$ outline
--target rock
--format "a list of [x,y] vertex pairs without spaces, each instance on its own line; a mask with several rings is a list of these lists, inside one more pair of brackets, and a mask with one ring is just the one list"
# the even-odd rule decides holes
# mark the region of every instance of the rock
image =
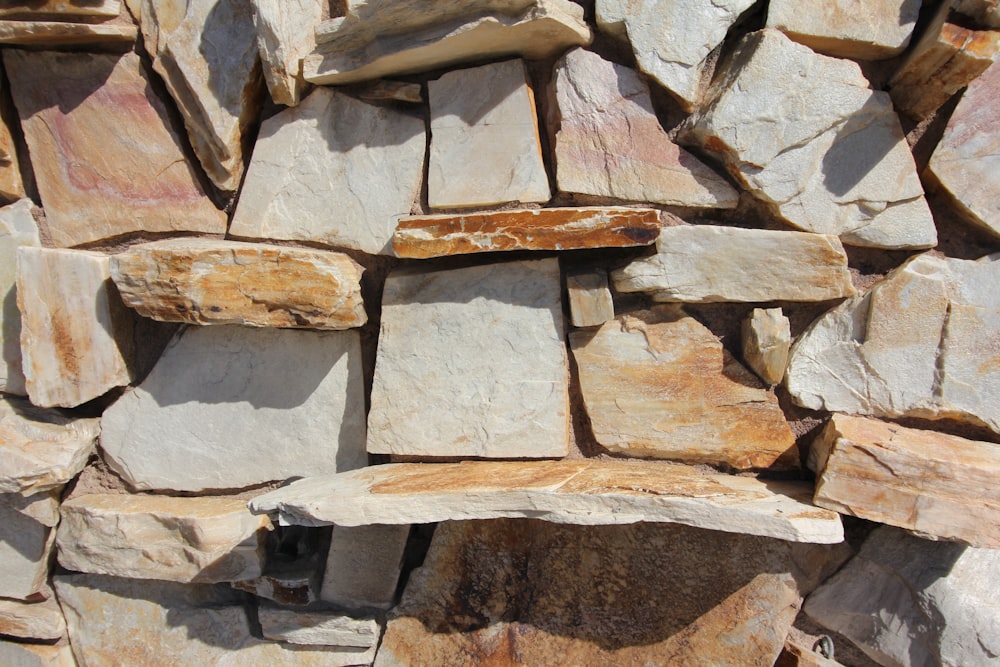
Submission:
[[394,109],[365,103],[329,88],[319,88],[298,105],[264,121],[230,230],[230,236],[308,241],[360,250],[373,254],[388,254],[396,217],[409,213],[415,201],[419,199],[423,174],[426,134],[423,119]]
[[360,285],[363,268],[346,255],[316,250],[205,239],[172,239],[132,247],[111,259],[111,273],[124,302],[144,316],[161,321],[201,324],[236,324],[292,328],[343,329],[359,327],[367,321]]
[[916,430],[861,417],[835,414],[812,445],[809,462],[818,475],[814,504],[839,512],[903,528],[933,539],[951,540],[982,548],[1000,549],[1000,495],[993,482],[1000,471],[1000,447],[993,443],[975,441],[932,431]]
[[32,214],[34,206],[30,199],[20,199],[16,203],[0,208],[0,294],[4,295],[0,309],[0,348],[2,355],[0,366],[0,390],[9,394],[26,395],[24,375],[22,369],[22,357],[20,341],[21,319],[16,300],[16,256],[18,246],[40,246],[38,226]]
[[23,498],[17,494],[0,494],[0,562],[4,563],[0,571],[0,597],[25,600],[45,589],[53,543],[55,535],[51,528],[54,522],[37,520],[44,516],[31,516],[42,508],[31,508],[31,503],[41,503],[43,507],[52,500],[50,495],[45,493]]
[[648,86],[637,72],[605,60],[591,52],[576,48],[556,63],[552,83],[548,89],[547,121],[554,157],[558,191],[627,201],[650,202],[676,206],[734,208],[740,196],[726,180],[671,140],[661,126],[653,109]]
[[767,481],[706,471],[695,467],[657,462],[606,460],[550,461],[385,464],[341,474],[304,479],[250,500],[251,511],[277,513],[283,524],[347,526],[382,523],[426,523],[450,520],[505,518],[540,518],[551,522],[587,525],[626,524],[640,521],[675,523],[724,531],[767,536],[790,541],[837,543],[844,537],[838,514],[811,505],[811,483]]
[[780,383],[784,375],[791,343],[790,322],[783,314],[781,308],[761,309],[756,307],[742,323],[742,348],[744,360],[765,384],[772,385]]
[[607,272],[601,269],[573,271],[566,275],[566,282],[572,325],[576,327],[588,327],[599,326],[614,318],[614,307],[611,293],[608,284]]
[[351,609],[371,608],[387,609],[393,606],[410,529],[409,525],[382,525],[376,524],[351,527],[339,526],[334,527],[321,590],[321,599],[339,606]]
[[141,490],[200,491],[246,487],[269,481],[348,470],[365,465],[364,391],[359,337],[356,332],[319,332],[225,326],[189,328],[177,333],[144,383],[127,393],[103,413],[101,446],[108,464],[130,484]]
[[811,618],[828,628],[844,635],[878,663],[909,667],[937,665],[992,665],[1000,653],[1000,606],[993,592],[1000,577],[1000,551],[993,549],[975,549],[948,542],[933,542],[913,537],[896,528],[880,527],[869,536],[858,555],[807,599],[804,609]]
[[[140,231],[225,233],[227,217],[209,201],[183,155],[179,136],[171,129],[166,106],[156,97],[135,53],[118,56],[76,53],[32,52],[5,48],[4,63],[30,152],[39,190],[44,201],[49,234],[55,246],[73,246]],[[71,111],[64,107],[67,99],[79,101]]]
[[0,17],[6,18],[21,19],[28,17],[53,18],[65,18],[76,19],[82,17],[106,19],[119,16],[122,3],[118,0],[87,0],[83,2],[79,0],[33,0],[29,2],[7,1],[0,9]]
[[355,619],[335,612],[325,611],[304,611],[284,609],[261,605],[257,611],[264,638],[299,645],[350,647],[360,649],[372,649],[369,655],[361,663],[368,664],[374,659],[376,646],[381,635],[381,628],[375,619]]
[[[695,143],[724,162],[731,175],[789,224],[807,231],[840,236],[844,244],[893,249],[934,247],[937,235],[910,152],[887,93],[873,91],[856,63],[819,55],[772,29],[751,33],[740,42],[725,72],[714,82],[702,107],[682,125],[680,140]],[[797,5],[798,14],[810,15]]]
[[0,640],[0,662],[8,667],[76,667],[76,663],[69,645],[64,643],[59,645],[27,644]]
[[752,374],[723,349],[721,342],[713,333],[677,306],[662,306],[652,310],[622,314],[596,331],[571,331],[569,338],[578,369],[584,402],[597,443],[612,451],[631,456],[671,459],[728,466],[736,468],[798,467],[798,454],[793,435],[774,394],[761,387]]
[[629,247],[647,245],[655,241],[661,229],[657,210],[619,207],[565,208],[520,209],[453,215],[408,216],[401,218],[393,237],[393,249],[396,256],[419,259],[469,253],[524,250],[567,250],[604,247]]
[[448,270],[393,272],[385,282],[379,342],[368,421],[368,453],[420,456],[468,456],[497,458],[565,456],[568,450],[568,367],[564,342],[560,271],[556,258],[533,261],[518,261]]
[[9,98],[9,92],[4,91],[8,87],[6,81],[0,83],[0,92],[3,96],[3,100],[0,104],[0,201],[7,201],[14,202],[27,197],[25,186],[21,175],[17,144],[11,132],[11,127],[16,127],[19,123],[12,102]]
[[324,0],[253,0],[253,15],[258,49],[267,86],[272,98],[276,103],[291,106],[297,106],[310,85],[302,77],[300,61],[315,48],[315,31],[322,18]]
[[[318,48],[302,62],[305,80],[322,85],[338,85],[384,77],[431,70],[504,56],[518,55],[528,59],[542,59],[553,56],[570,47],[589,44],[593,37],[583,18],[583,8],[567,0],[519,0],[515,3],[474,0],[468,2],[442,3],[431,12],[426,2],[397,2],[387,10],[382,3],[358,3],[371,9],[357,20],[332,20],[317,28]],[[384,12],[384,17],[376,17],[375,8]]]
[[[802,594],[814,588],[821,573],[831,571],[842,559],[841,550],[685,527],[642,523],[626,526],[556,526],[533,520],[448,522],[438,526],[423,566],[412,574],[401,604],[392,613],[375,665],[445,664],[456,655],[470,664],[577,665],[767,665],[774,663],[795,617]],[[711,554],[711,566],[706,566],[705,554]]]
[[81,472],[93,452],[100,429],[100,420],[69,417],[55,410],[34,407],[25,401],[11,397],[0,399],[0,493],[12,493],[31,494],[58,489],[69,482]]
[[264,534],[270,527],[270,520],[248,513],[245,500],[225,497],[172,497],[147,495],[89,494],[76,497],[63,503],[60,508],[61,520],[56,538],[59,564],[70,570],[128,578],[165,580],[189,583],[218,583],[258,577],[262,570]]
[[424,98],[421,84],[387,80],[377,80],[354,86],[353,91],[363,101],[385,102],[383,101],[402,102],[413,104],[424,104]]
[[508,202],[543,203],[550,199],[549,184],[543,161],[533,94],[524,61],[509,60],[473,68],[454,70],[428,82],[431,136],[428,172],[428,201],[431,208],[487,207]]
[[900,54],[907,47],[920,11],[921,0],[874,0],[861,8],[851,0],[822,0],[809,11],[802,11],[802,6],[791,0],[774,0],[768,4],[766,27],[778,29],[796,41],[818,52],[833,56],[863,60],[888,59]]
[[954,0],[954,9],[959,12],[974,19],[989,27],[996,28],[1000,28],[1000,3],[996,0]]
[[657,241],[657,255],[636,260],[612,273],[615,290],[622,292],[651,292],[657,301],[694,303],[792,301],[825,301],[855,294],[848,269],[848,260],[840,241],[834,236],[796,232],[749,229],[708,225],[685,225],[663,228]]
[[135,26],[127,23],[84,23],[28,20],[20,21],[0,20],[0,45],[33,46],[47,48],[73,46],[105,46],[112,50],[127,50],[137,38],[138,32]]
[[261,640],[253,635],[242,594],[222,585],[192,584],[123,579],[92,574],[56,575],[55,587],[69,627],[70,638],[79,663],[91,667],[114,667],[120,665],[141,665],[151,667],[167,667],[175,665],[214,665],[237,664],[252,667],[338,667],[368,663],[371,659],[364,650],[345,648],[298,647],[291,649],[282,644]]
[[318,601],[323,573],[329,547],[332,528],[311,528],[296,526],[276,526],[268,535],[264,568],[259,577],[230,583],[233,588],[251,593],[260,598],[272,600],[280,605],[302,607]]
[[[812,641],[801,641],[799,637],[793,637],[791,633],[786,640],[781,654],[773,667],[844,667],[841,662],[825,657],[814,649]],[[793,626],[792,632],[796,631]]]
[[21,335],[22,363],[28,394],[33,404],[46,407],[74,407],[100,396],[113,388],[128,385],[131,380],[130,364],[133,359],[133,322],[114,290],[110,277],[109,256],[96,252],[22,246],[17,250],[17,304],[21,312]]
[[982,75],[970,84],[951,117],[924,173],[925,177],[950,196],[960,214],[970,222],[996,236],[1000,236],[1000,180],[995,169],[1000,163],[1000,133],[997,129],[1000,113],[991,103],[1000,93],[1000,66],[994,64]]
[[1000,254],[972,261],[924,255],[916,256],[898,268],[868,292],[851,298],[818,319],[796,342],[791,351],[785,382],[795,403],[813,409],[895,418],[956,419],[984,426],[1000,433],[1000,372],[993,347],[982,343],[1000,337],[1000,297],[994,287],[1000,277]]
[[66,636],[66,626],[63,616],[51,590],[46,590],[44,599],[30,602],[17,600],[0,599],[0,635],[21,639],[49,641],[58,640]]
[[140,23],[146,49],[153,58],[153,68],[163,79],[183,118],[192,147],[208,177],[220,190],[233,191],[239,186],[244,167],[242,145],[251,126],[256,122],[263,85],[251,0],[141,0]]

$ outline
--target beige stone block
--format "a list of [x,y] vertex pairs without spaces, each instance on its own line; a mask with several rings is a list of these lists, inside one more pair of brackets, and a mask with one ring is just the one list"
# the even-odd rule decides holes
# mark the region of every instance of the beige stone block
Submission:
[[0,347],[2,354],[0,365],[0,390],[9,394],[25,395],[26,391],[23,371],[20,339],[21,317],[16,298],[16,262],[17,248],[23,246],[40,246],[38,225],[33,216],[35,208],[30,199],[21,199],[13,204],[0,208],[0,294],[2,298],[0,305]]
[[803,11],[802,5],[792,0],[771,0],[767,12],[767,27],[779,29],[793,39],[821,53],[833,56],[866,60],[875,60],[891,58],[901,53],[909,43],[921,6],[921,0],[871,0],[864,5],[863,9],[851,0],[817,0],[808,11]]
[[575,271],[567,274],[566,281],[572,326],[580,327],[588,327],[599,326],[614,318],[614,306],[609,286],[607,272],[601,269]]
[[121,2],[117,0],[49,0],[17,1],[7,1],[0,9],[0,17],[5,18],[23,19],[27,17],[53,18],[60,17],[75,19],[79,17],[95,17],[103,19],[117,17],[121,10]]
[[375,619],[357,619],[334,612],[326,611],[305,611],[284,609],[268,606],[259,606],[258,617],[265,638],[297,645],[316,646],[333,646],[369,650],[366,656],[359,656],[359,664],[368,664],[374,659],[378,641],[381,635],[381,628]]
[[786,368],[791,343],[790,322],[783,314],[780,308],[763,309],[755,308],[742,323],[742,348],[744,360],[765,384],[774,385],[781,382]]
[[253,0],[253,13],[258,49],[267,86],[272,98],[276,103],[296,107],[310,86],[302,77],[301,60],[315,48],[315,32],[321,20],[323,9],[323,0]]
[[393,606],[410,529],[410,525],[391,525],[375,524],[350,527],[342,526],[334,527],[320,595],[321,599],[339,606],[354,609],[370,608],[387,609]]
[[9,45],[42,47],[47,48],[73,46],[103,46],[115,50],[125,50],[137,39],[138,32],[135,26],[127,23],[84,23],[24,20],[26,21],[0,20],[0,44]]
[[33,644],[26,644],[7,641],[0,641],[0,661],[7,667],[77,667],[70,646],[65,643],[57,645]]
[[55,535],[51,527],[56,522],[44,520],[49,518],[38,513],[52,500],[49,494],[38,494],[26,498],[16,494],[0,494],[0,562],[3,566],[0,570],[0,597],[12,598],[23,600],[30,598],[45,589]]
[[54,641],[66,637],[66,625],[61,611],[51,589],[33,597],[45,597],[38,600],[25,601],[0,598],[0,635],[22,639],[38,641]]

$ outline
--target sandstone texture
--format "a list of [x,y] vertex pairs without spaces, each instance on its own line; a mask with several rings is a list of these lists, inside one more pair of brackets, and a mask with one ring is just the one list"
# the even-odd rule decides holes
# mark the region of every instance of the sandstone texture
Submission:
[[790,322],[783,314],[780,308],[763,309],[755,308],[742,324],[742,348],[744,361],[765,384],[773,385],[780,383],[784,375],[791,343]]
[[789,224],[807,231],[840,236],[844,244],[883,248],[927,248],[936,245],[936,232],[910,152],[887,94],[871,90],[857,63],[821,55],[788,39],[779,31],[769,29],[750,34],[739,43],[723,75],[715,80],[703,106],[685,122],[680,136],[719,158],[733,177]]
[[[51,590],[46,590],[44,599],[32,602],[0,598],[0,635],[21,639],[51,641],[56,641],[66,636],[66,626],[63,616]],[[5,666],[11,664],[4,661]]]
[[824,301],[854,294],[843,246],[835,236],[797,232],[748,229],[707,225],[687,225],[663,228],[657,241],[657,254],[636,260],[611,274],[615,289],[620,292],[650,292],[656,301],[700,303],[723,302]]
[[390,274],[385,284],[378,350],[368,420],[367,452],[415,456],[560,457],[568,452],[568,365],[564,341],[560,272],[557,259],[502,263],[439,271],[401,271]]
[[811,505],[811,483],[767,481],[704,471],[700,468],[659,462],[570,460],[537,462],[500,462],[472,461],[442,464],[386,464],[332,476],[312,477],[254,498],[250,503],[252,511],[276,513],[284,524],[348,526],[381,523],[423,523],[451,520],[503,518],[540,518],[550,522],[586,525],[625,524],[642,521],[676,523],[722,531],[752,534],[799,542],[838,543],[844,538],[838,514]]
[[457,208],[490,206],[507,202],[544,203],[550,199],[549,183],[543,162],[533,94],[524,62],[519,59],[477,67],[452,71],[428,83],[431,137],[428,170],[428,200],[431,208]]
[[266,606],[261,606],[257,612],[264,638],[296,645],[319,646],[333,646],[360,649],[371,649],[367,655],[358,656],[358,664],[369,664],[375,657],[375,650],[382,630],[375,619],[356,619],[334,612],[290,610]]
[[0,20],[0,44],[49,48],[74,47],[83,46],[93,48],[108,47],[108,50],[125,50],[137,39],[138,31],[135,26],[127,23],[85,23],[29,20],[22,21]]
[[975,19],[988,27],[996,28],[1000,28],[1000,3],[996,0],[956,0],[953,4],[955,10],[970,17]]
[[393,236],[393,251],[397,257],[422,259],[450,255],[486,252],[527,250],[569,250],[602,247],[626,247],[648,245],[656,240],[661,228],[657,211],[650,209],[615,207],[519,209],[456,215],[409,216],[401,218]]
[[362,100],[379,102],[389,101],[402,102],[410,104],[421,104],[425,101],[421,84],[387,80],[376,80],[355,85],[352,90]]
[[20,643],[0,640],[0,661],[8,667],[77,667],[69,645],[64,643],[57,645],[33,644]]
[[223,326],[187,328],[175,336],[148,377],[103,413],[101,447],[110,466],[135,488],[186,491],[240,488],[269,481],[348,470],[365,464],[364,394],[359,339],[356,332],[320,332]]
[[104,19],[117,17],[121,9],[121,2],[117,0],[34,0],[25,2],[7,1],[0,8],[0,17],[7,18],[22,19],[26,17],[55,18],[100,18]]
[[[225,233],[226,218],[206,196],[192,167],[184,161],[180,137],[172,130],[166,106],[155,96],[137,54],[111,55],[25,51],[10,49],[4,51],[4,63],[31,156],[38,188],[43,199],[52,242],[58,246],[72,246],[140,231],[154,232],[187,231]],[[77,101],[71,108],[59,102],[68,99]]]
[[410,213],[421,187],[426,137],[423,119],[391,108],[365,103],[330,88],[319,88],[294,108],[278,114],[263,123],[229,233],[237,237],[307,241],[360,250],[372,254],[389,254],[396,217]]
[[22,357],[20,341],[21,317],[16,298],[16,262],[17,248],[24,246],[36,247],[40,245],[38,226],[32,214],[34,206],[30,199],[20,199],[13,204],[0,208],[0,293],[3,299],[0,309],[0,348],[3,356],[0,365],[0,390],[9,394],[26,395],[24,375],[22,369]]
[[724,350],[717,336],[677,306],[661,306],[654,310],[623,314],[595,331],[571,331],[569,339],[579,372],[584,401],[596,441],[611,451],[632,456],[673,459],[696,463],[723,464],[737,469],[798,466],[798,455],[794,438],[774,394],[764,389],[749,371]]
[[851,0],[819,0],[807,11],[793,0],[773,0],[768,4],[767,27],[779,29],[793,39],[819,52],[833,56],[866,60],[886,59],[900,54],[909,43],[921,6],[920,0],[873,0],[861,7]]
[[402,567],[405,548],[410,531],[410,525],[373,524],[349,527],[341,526],[334,527],[321,590],[321,599],[341,607],[352,609],[372,608],[379,609],[389,609],[395,602],[395,594]]
[[315,48],[315,31],[322,17],[324,0],[252,0],[258,50],[266,83],[271,96],[276,103],[291,106],[298,104],[310,85],[302,78],[301,60]]
[[[49,494],[38,494],[26,498],[16,494],[0,494],[0,562],[4,563],[0,571],[0,597],[22,600],[28,599],[45,589],[53,543],[55,535],[51,529],[57,519],[37,515],[39,511],[44,512],[45,506],[52,502]],[[31,503],[40,503],[41,507],[31,507]]]
[[607,272],[602,269],[576,271],[567,274],[566,279],[567,291],[572,325],[576,327],[588,327],[599,326],[613,319],[615,314],[613,301],[609,286]]
[[[12,133],[11,128],[19,125],[11,103],[3,102],[0,106],[0,201],[14,202],[27,197],[23,178],[21,174],[21,159],[18,154],[17,144]],[[10,93],[5,91],[8,87],[4,81],[0,86],[0,91],[6,96]]]
[[693,155],[671,141],[659,122],[653,109],[648,86],[637,72],[605,60],[591,52],[576,48],[557,62],[548,93],[547,122],[553,148],[557,186],[560,191],[628,201],[649,202],[668,205],[715,208],[731,208],[736,206],[739,196],[729,183]]
[[110,259],[112,276],[125,304],[144,316],[161,321],[200,324],[239,324],[262,327],[345,329],[362,326],[367,320],[360,288],[362,267],[345,255],[314,250],[206,239],[173,239],[134,246]]

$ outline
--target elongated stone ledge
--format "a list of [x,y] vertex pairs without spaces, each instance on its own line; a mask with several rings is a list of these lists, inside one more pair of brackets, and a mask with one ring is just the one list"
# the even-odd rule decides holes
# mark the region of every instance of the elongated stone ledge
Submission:
[[134,25],[114,23],[104,24],[92,24],[65,22],[23,21],[12,21],[0,20],[0,44],[57,46],[81,44],[95,44],[115,43],[123,49],[137,39],[138,31]]

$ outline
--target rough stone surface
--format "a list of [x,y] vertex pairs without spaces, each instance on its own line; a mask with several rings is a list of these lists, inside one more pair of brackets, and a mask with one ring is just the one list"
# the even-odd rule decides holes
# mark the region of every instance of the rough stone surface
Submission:
[[122,3],[118,0],[49,0],[13,1],[9,0],[0,7],[0,17],[7,18],[21,19],[28,17],[60,18],[97,17],[106,19],[119,16]]
[[45,589],[54,536],[51,526],[55,521],[41,521],[30,515],[42,508],[30,508],[31,503],[38,502],[44,507],[52,498],[47,494],[39,494],[26,498],[16,494],[0,494],[0,562],[4,563],[0,571],[0,597],[24,600]]
[[135,26],[127,23],[87,23],[27,20],[23,21],[0,20],[0,44],[52,48],[72,46],[112,47],[116,50],[126,50],[137,38],[138,32]]
[[[4,49],[4,64],[30,152],[39,191],[44,202],[49,234],[56,246],[72,246],[140,231],[225,233],[226,216],[209,201],[182,153],[180,138],[171,128],[166,107],[155,95],[135,53],[120,56],[74,53],[38,52]],[[75,100],[73,108],[66,107],[66,100]]]
[[309,86],[302,77],[301,60],[315,48],[315,30],[320,22],[323,10],[323,0],[253,0],[253,7],[258,49],[267,86],[272,98],[276,103],[296,107]]
[[926,254],[915,256],[868,292],[851,298],[816,321],[793,345],[786,375],[787,388],[797,404],[814,409],[888,417],[952,418],[979,424],[1000,433],[1000,372],[996,342],[1000,337],[1000,296],[995,287],[1000,279],[1000,255],[991,255],[976,261],[934,257]]
[[617,207],[589,208],[566,208],[520,209],[457,215],[412,216],[401,218],[393,237],[393,250],[397,257],[424,258],[470,253],[525,250],[567,250],[604,247],[626,247],[647,245],[655,241],[661,229],[657,210]]
[[16,260],[17,248],[23,246],[40,246],[38,226],[32,214],[34,206],[30,199],[20,199],[16,203],[0,208],[0,293],[3,299],[0,309],[0,347],[2,358],[0,365],[0,390],[9,394],[26,395],[24,375],[22,369],[22,357],[20,341],[21,316],[16,299]]
[[549,181],[543,162],[534,98],[524,61],[515,59],[473,68],[452,71],[428,83],[431,136],[428,173],[428,200],[431,208],[484,207],[508,202],[543,203],[550,199]]
[[352,332],[320,332],[223,326],[186,328],[173,339],[146,380],[104,411],[101,446],[111,467],[136,488],[187,491],[244,487],[269,481],[348,470],[365,465],[364,393],[358,333]]
[[780,383],[784,375],[791,343],[790,322],[783,314],[780,308],[763,309],[755,308],[742,324],[742,348],[744,361],[761,379],[766,385],[774,385]]
[[353,92],[361,99],[366,101],[383,102],[387,101],[402,102],[410,104],[423,104],[424,98],[421,84],[387,80],[376,80],[357,85],[353,88]]
[[552,83],[548,89],[547,123],[553,147],[557,186],[560,191],[628,201],[650,202],[668,205],[719,208],[735,208],[739,195],[731,185],[697,158],[670,140],[660,124],[653,109],[648,86],[637,72],[605,60],[591,52],[576,48],[556,63]]
[[425,456],[530,457],[560,457],[568,452],[568,365],[564,342],[560,271],[556,258],[533,261],[509,262],[450,270],[393,272],[385,283],[378,350],[368,421],[367,452]]
[[264,121],[229,233],[238,237],[310,241],[360,250],[373,254],[388,254],[396,217],[410,213],[415,200],[419,198],[422,179],[426,138],[423,119],[391,108],[365,103],[327,87],[313,91],[300,105]]
[[716,530],[767,536],[791,541],[837,543],[844,538],[838,514],[811,505],[811,483],[769,481],[705,471],[694,467],[660,462],[571,460],[538,462],[471,462],[440,464],[386,464],[337,475],[304,479],[251,500],[252,511],[277,513],[284,524],[348,526],[381,523],[425,523],[450,520],[502,518],[540,518],[550,522],[591,525],[635,523],[639,521],[677,523]]
[[[20,161],[15,140],[10,128],[19,124],[12,105],[8,102],[1,102],[0,107],[0,201],[15,201],[26,197],[26,191],[20,170]],[[5,91],[8,85],[4,81],[0,86],[0,92]]]
[[822,301],[854,295],[847,264],[847,257],[840,241],[833,236],[795,232],[749,229],[704,225],[687,225],[663,228],[657,241],[657,255],[636,260],[611,274],[615,289],[621,292],[651,292],[658,301],[705,303],[714,302]]
[[566,276],[567,291],[572,325],[576,327],[588,327],[599,326],[614,318],[614,305],[609,286],[607,272],[601,269],[570,272]]
[[345,608],[356,609],[365,608],[388,609],[395,603],[395,595],[410,529],[410,525],[383,525],[376,524],[350,527],[338,526],[334,528],[321,590],[321,599]]
[[0,640],[0,661],[7,667],[77,667],[69,644],[54,645],[34,644],[25,644]]
[[955,0],[954,5],[955,10],[979,21],[987,26],[995,28],[1000,28],[1000,2],[997,0]]
[[368,664],[374,659],[376,646],[381,634],[381,628],[375,619],[357,619],[334,612],[324,611],[304,611],[262,606],[257,610],[264,638],[299,645],[347,647],[361,649],[371,649],[370,654],[359,660],[359,664]]
[[872,90],[855,62],[820,55],[784,36],[781,32],[769,29],[749,34],[738,45],[724,73],[713,84],[702,107],[684,123],[680,137],[695,144],[722,160],[731,175],[787,222],[806,231],[839,235],[845,244],[884,248],[924,248],[936,245],[936,232],[911,155],[887,93]]
[[270,528],[270,520],[249,513],[244,500],[225,497],[176,498],[163,496],[112,494],[91,494],[75,497],[60,506],[61,519],[56,538],[59,564],[70,570],[130,578],[202,583],[215,583],[255,578],[261,574],[265,531]]
[[94,448],[100,429],[100,419],[75,419],[55,410],[34,407],[26,401],[8,397],[0,400],[0,493],[13,493],[30,494],[57,489],[69,482],[83,469]]
[[[47,590],[44,599],[30,602],[0,598],[0,635],[21,639],[53,641],[66,637],[66,625],[61,611],[51,591]],[[3,662],[6,666],[11,663]]]
[[821,0],[810,6],[809,11],[803,11],[802,5],[792,0],[770,0],[767,12],[767,27],[779,29],[793,39],[821,53],[839,57],[866,60],[887,59],[900,54],[908,44],[921,8],[921,0],[870,0],[861,8],[852,0]]
[[201,324],[236,324],[290,328],[347,329],[363,325],[367,320],[360,289],[362,267],[345,255],[314,250],[206,239],[171,239],[132,247],[111,259],[111,273],[124,302],[144,316],[162,321]]
[[578,368],[584,401],[596,441],[611,451],[632,456],[673,459],[697,463],[723,464],[737,469],[797,466],[799,458],[793,435],[774,394],[764,389],[751,373],[723,349],[721,341],[708,329],[677,306],[662,306],[656,309],[622,314],[596,331],[571,331],[569,339]]
[[[423,567],[413,573],[402,602],[392,613],[375,665],[382,667],[419,664],[457,664],[456,656],[471,664],[590,665],[771,665],[780,652],[803,595],[842,559],[839,548],[818,547],[678,526],[647,524],[591,527],[553,526],[538,521],[502,520],[439,524]],[[712,567],[706,567],[704,554],[712,554]]]
[[17,253],[17,301],[21,314],[21,332],[22,364],[28,393],[33,404],[48,407],[73,407],[100,396],[115,387],[127,385],[132,380],[129,365],[133,359],[132,320],[116,294],[110,278],[109,256],[96,252],[28,247],[20,247]]
[[858,555],[807,599],[804,610],[818,623],[847,637],[879,664],[910,667],[993,665],[1000,654],[1000,605],[994,593],[1000,577],[1000,550],[968,548],[954,543],[922,540],[893,527],[880,527],[867,539]]

